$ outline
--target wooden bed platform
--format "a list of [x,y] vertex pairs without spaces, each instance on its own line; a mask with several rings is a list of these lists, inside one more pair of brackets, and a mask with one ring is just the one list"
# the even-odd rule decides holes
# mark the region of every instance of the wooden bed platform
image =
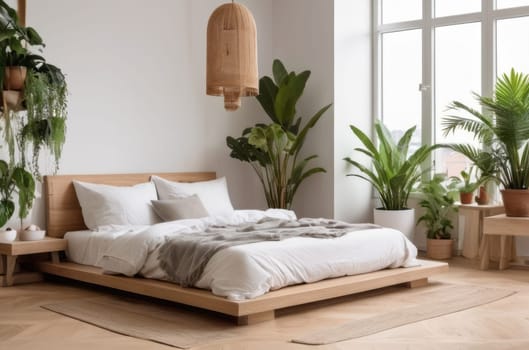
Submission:
[[[184,288],[172,283],[155,280],[103,274],[100,268],[92,267],[69,262],[41,262],[37,265],[39,270],[45,273],[152,297],[176,302],[218,312],[236,317],[239,324],[250,324],[272,319],[277,309],[338,297],[394,285],[404,285],[408,287],[417,287],[427,284],[428,276],[448,270],[448,263],[421,260],[421,266],[407,268],[387,269],[365,274],[331,279],[309,284],[296,285],[273,291],[254,299],[239,301],[233,301],[214,295],[209,291],[192,288]],[[83,221],[80,207],[72,183],[74,179],[87,182],[128,186],[148,181],[151,174],[128,174],[124,175],[72,175],[50,176],[44,178],[48,236],[63,237],[66,232],[86,229]],[[192,182],[215,179],[215,172],[202,172],[200,173],[175,173],[155,174],[168,180]]]

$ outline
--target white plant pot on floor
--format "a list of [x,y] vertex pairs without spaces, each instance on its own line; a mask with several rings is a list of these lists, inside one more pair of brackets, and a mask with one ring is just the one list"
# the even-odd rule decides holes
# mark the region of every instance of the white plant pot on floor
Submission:
[[415,208],[400,210],[385,210],[376,208],[374,211],[374,223],[381,226],[386,227],[392,228],[400,231],[411,241],[413,241],[415,229]]

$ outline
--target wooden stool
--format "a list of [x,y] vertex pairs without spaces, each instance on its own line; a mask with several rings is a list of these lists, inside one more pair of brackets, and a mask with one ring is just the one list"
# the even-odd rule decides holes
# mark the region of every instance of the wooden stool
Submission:
[[500,242],[499,246],[500,250],[499,269],[502,270],[508,268],[510,264],[510,254],[514,258],[516,255],[513,242],[515,236],[524,236],[529,237],[529,217],[508,217],[504,214],[484,218],[483,223],[483,238],[480,250],[481,252],[481,269],[486,270],[489,266],[491,238],[495,236],[500,236]]

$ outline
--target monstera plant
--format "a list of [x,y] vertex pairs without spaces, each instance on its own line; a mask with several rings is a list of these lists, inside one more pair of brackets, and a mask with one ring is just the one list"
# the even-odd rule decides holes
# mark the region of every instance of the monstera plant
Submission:
[[310,76],[310,71],[304,71],[298,74],[294,72],[288,72],[280,60],[276,59],[273,63],[273,77],[265,76],[260,79],[259,85],[260,95],[256,97],[262,107],[272,122],[268,124],[260,124],[244,129],[241,136],[237,138],[227,136],[227,144],[231,151],[231,157],[250,164],[256,173],[263,187],[266,200],[269,207],[290,209],[294,196],[300,185],[307,178],[317,173],[326,172],[322,167],[308,167],[308,164],[318,156],[313,155],[300,159],[300,153],[308,133],[316,124],[326,111],[330,108],[331,104],[325,106],[312,116],[306,124],[302,125],[302,118],[297,115],[296,106],[304,91],[306,83]]
[[22,167],[18,166],[11,166],[3,160],[0,160],[0,227],[5,225],[8,220],[13,216],[15,209],[15,204],[13,200],[14,191],[18,193],[19,214],[20,221],[29,214],[35,195],[35,182],[32,175]]

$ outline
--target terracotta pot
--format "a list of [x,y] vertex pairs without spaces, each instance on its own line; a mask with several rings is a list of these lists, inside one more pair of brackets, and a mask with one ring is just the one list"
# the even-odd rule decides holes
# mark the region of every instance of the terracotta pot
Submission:
[[460,200],[462,204],[472,204],[473,200],[473,193],[471,192],[460,192]]
[[434,259],[450,259],[452,256],[453,239],[427,239],[427,257]]
[[9,90],[14,90],[19,91],[24,88],[24,84],[26,77],[27,72],[27,68],[22,66],[11,66],[5,67],[4,74],[4,89]]
[[505,209],[506,216],[515,217],[529,217],[529,190],[519,189],[505,189],[500,191],[501,192]]
[[479,191],[479,195],[475,197],[476,203],[479,205],[485,205],[489,204],[490,200],[488,193],[485,187],[484,186],[480,186]]

